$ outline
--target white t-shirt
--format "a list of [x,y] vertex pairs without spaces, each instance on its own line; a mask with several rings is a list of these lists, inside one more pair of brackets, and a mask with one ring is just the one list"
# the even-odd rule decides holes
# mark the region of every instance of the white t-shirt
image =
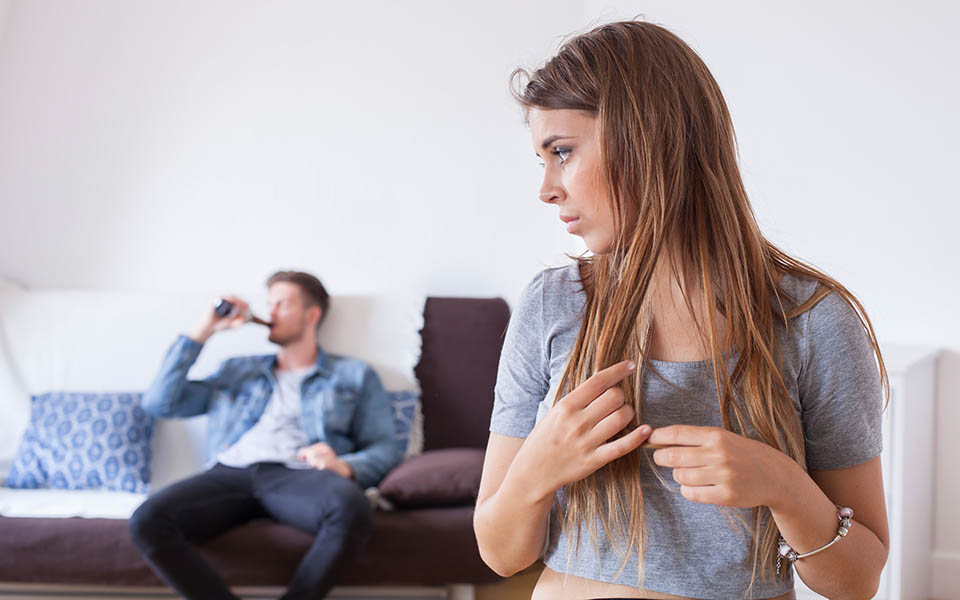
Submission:
[[297,452],[308,444],[308,439],[300,423],[301,409],[301,393],[303,380],[314,372],[316,367],[312,365],[301,369],[293,370],[274,371],[277,383],[264,411],[258,422],[242,436],[237,442],[217,456],[217,461],[227,466],[236,467],[246,467],[258,462],[280,462],[291,468],[311,468],[309,464],[297,458]]

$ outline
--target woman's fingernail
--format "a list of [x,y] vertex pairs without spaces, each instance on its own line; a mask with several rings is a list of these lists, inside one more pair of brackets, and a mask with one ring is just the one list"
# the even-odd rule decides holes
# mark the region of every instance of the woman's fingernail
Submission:
[[651,429],[652,428],[648,425],[642,425],[640,428],[641,433],[645,434],[650,433]]

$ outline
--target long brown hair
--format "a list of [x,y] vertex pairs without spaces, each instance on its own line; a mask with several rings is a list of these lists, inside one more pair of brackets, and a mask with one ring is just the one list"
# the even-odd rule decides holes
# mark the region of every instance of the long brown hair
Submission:
[[[614,215],[615,239],[609,254],[579,257],[581,280],[586,296],[582,323],[554,402],[601,369],[627,358],[641,357],[642,367],[622,384],[626,402],[634,406],[636,417],[625,433],[642,423],[642,377],[653,368],[646,352],[652,318],[651,280],[661,259],[681,286],[688,310],[695,314],[687,283],[699,288],[706,323],[697,323],[701,337],[710,348],[723,428],[761,441],[791,457],[806,470],[803,429],[780,371],[777,331],[832,292],[843,298],[857,313],[876,352],[884,394],[889,398],[887,374],[873,328],[860,302],[838,282],[777,248],[761,234],[739,174],[735,133],[726,103],[714,78],[696,52],[667,29],[644,21],[608,23],[564,42],[557,55],[532,73],[518,68],[511,76],[513,92],[527,115],[530,109],[573,109],[587,112],[597,119],[602,180]],[[648,453],[634,452],[565,487],[561,511],[565,531],[575,530],[579,547],[579,523],[600,523],[615,547],[625,547],[621,571],[633,550],[639,551],[638,588],[643,580],[643,557],[647,546],[641,470],[652,467]],[[778,530],[766,507],[755,507],[748,522],[737,519],[752,532],[750,551],[753,567],[750,590],[758,577],[772,579]],[[818,281],[816,293],[801,302],[778,288],[779,277],[786,272]],[[596,545],[600,525],[590,530]],[[717,316],[723,320],[723,334],[718,329]],[[731,370],[727,359],[737,356]]]

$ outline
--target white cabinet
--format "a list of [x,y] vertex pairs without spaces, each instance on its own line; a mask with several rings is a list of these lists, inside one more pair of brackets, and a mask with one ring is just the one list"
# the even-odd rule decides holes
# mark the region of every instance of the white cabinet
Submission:
[[[936,352],[928,348],[884,343],[881,347],[890,378],[891,398],[883,419],[883,449],[881,457],[891,542],[889,555],[876,600],[926,600],[930,595],[933,493],[935,379]],[[798,600],[819,599],[823,597],[808,589],[794,573]]]

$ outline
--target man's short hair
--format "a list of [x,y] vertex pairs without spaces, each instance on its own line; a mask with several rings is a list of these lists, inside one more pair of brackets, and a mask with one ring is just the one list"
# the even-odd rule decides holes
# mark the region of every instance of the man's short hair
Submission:
[[311,274],[305,272],[293,271],[278,271],[268,278],[266,284],[268,288],[274,284],[280,282],[288,282],[297,285],[300,289],[306,306],[319,306],[321,309],[321,321],[326,317],[329,305],[329,295],[318,278]]

